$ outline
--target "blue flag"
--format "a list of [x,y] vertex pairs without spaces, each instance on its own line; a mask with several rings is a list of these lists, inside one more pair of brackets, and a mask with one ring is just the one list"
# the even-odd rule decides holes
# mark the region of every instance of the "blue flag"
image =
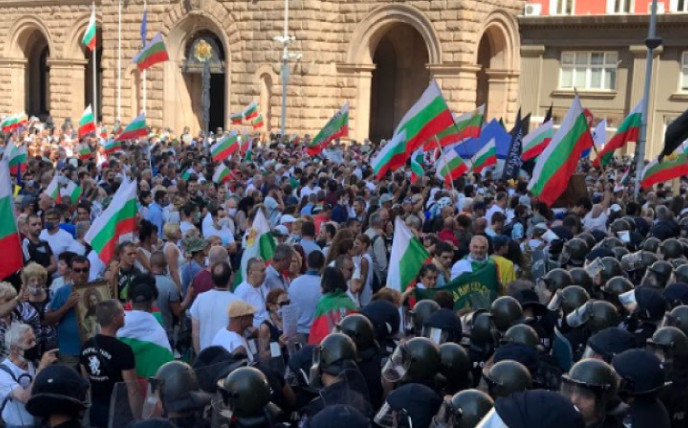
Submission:
[[470,138],[463,141],[456,146],[457,153],[464,159],[470,159],[474,156],[487,144],[494,139],[496,148],[496,154],[498,159],[505,159],[511,142],[511,136],[497,120],[493,119],[482,128],[480,137],[476,138]]
[[142,42],[142,46],[146,46],[147,25],[147,8],[145,8],[141,24],[140,31]]

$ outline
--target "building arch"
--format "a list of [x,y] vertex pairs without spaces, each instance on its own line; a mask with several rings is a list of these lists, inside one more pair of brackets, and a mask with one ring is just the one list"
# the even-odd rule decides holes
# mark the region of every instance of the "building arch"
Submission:
[[9,30],[9,38],[5,45],[5,56],[9,58],[21,58],[25,56],[30,47],[31,38],[36,31],[40,32],[47,43],[48,48],[51,54],[55,54],[55,45],[51,34],[44,22],[39,18],[35,16],[25,16],[16,21]]
[[[83,45],[81,43],[82,38],[90,20],[90,12],[87,14],[82,16],[76,20],[65,40],[62,55],[63,59],[83,59],[84,57]],[[103,28],[102,21],[97,15],[96,17],[96,25],[99,41],[102,41],[101,30]],[[99,46],[102,48],[102,42]]]
[[261,65],[255,72],[256,79],[259,83],[259,108],[264,117],[265,125],[265,129],[268,133],[271,131],[272,127],[273,106],[274,102],[273,98],[275,94],[275,84],[279,81],[278,76],[270,65]]

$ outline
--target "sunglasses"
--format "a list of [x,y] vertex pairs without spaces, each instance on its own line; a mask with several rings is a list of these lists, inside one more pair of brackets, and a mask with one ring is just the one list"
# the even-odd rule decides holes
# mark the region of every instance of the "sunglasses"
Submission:
[[291,302],[289,301],[284,301],[277,304],[281,307],[283,307],[289,305],[290,305]]
[[72,268],[72,271],[75,273],[87,273],[89,272],[89,268]]

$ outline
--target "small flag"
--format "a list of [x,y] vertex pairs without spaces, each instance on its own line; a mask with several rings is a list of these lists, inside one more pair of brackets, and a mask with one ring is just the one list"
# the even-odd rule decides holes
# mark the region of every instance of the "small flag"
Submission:
[[146,124],[145,117],[145,113],[141,113],[140,115],[133,119],[131,123],[125,127],[123,131],[119,134],[115,140],[116,142],[134,139],[148,136],[148,130]]
[[137,53],[132,62],[136,64],[140,72],[156,64],[170,60],[161,33],[157,33],[148,44],[145,45],[141,52]]
[[232,154],[239,150],[238,134],[233,133],[224,136],[218,141],[210,148],[211,155],[214,162],[221,162],[228,158]]
[[245,120],[250,121],[254,119],[258,116],[258,105],[256,101],[254,99],[242,112],[242,116],[243,116]]
[[238,125],[242,124],[243,120],[243,113],[241,112],[237,113],[235,113],[230,115],[230,119],[232,124],[238,124]]
[[223,183],[231,179],[235,179],[234,175],[228,167],[224,163],[220,163],[215,169],[212,179],[213,183],[219,184]]
[[261,113],[259,113],[256,118],[252,121],[252,124],[253,130],[257,130],[263,127],[264,126],[264,122],[263,117]]
[[85,110],[82,115],[79,121],[78,136],[80,138],[91,133],[95,133],[96,129],[93,112],[90,104]]

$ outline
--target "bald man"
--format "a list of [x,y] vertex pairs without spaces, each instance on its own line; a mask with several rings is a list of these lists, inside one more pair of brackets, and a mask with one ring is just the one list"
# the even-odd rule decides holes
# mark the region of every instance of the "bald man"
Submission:
[[487,238],[481,235],[472,236],[469,246],[469,255],[458,261],[452,266],[451,273],[451,279],[453,280],[464,273],[471,273],[478,269],[487,263],[489,263],[488,252],[488,242]]

